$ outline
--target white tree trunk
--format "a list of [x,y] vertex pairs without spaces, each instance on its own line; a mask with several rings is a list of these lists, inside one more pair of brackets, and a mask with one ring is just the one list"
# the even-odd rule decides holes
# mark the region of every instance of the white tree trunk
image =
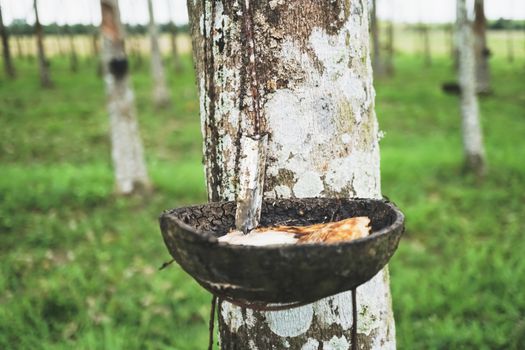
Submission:
[[158,27],[155,22],[153,8],[152,0],[148,0],[149,26],[149,31],[151,46],[151,67],[154,84],[153,91],[153,96],[154,102],[157,107],[163,107],[170,103],[170,99],[166,83],[162,59],[158,39],[159,34],[158,31]]
[[[254,25],[255,59],[263,130],[269,131],[269,145],[266,172],[265,197],[381,197],[379,163],[378,129],[374,107],[375,92],[372,83],[372,70],[370,60],[368,6],[366,1],[325,0],[321,1],[299,0],[295,1],[274,0],[266,2],[250,1],[250,19]],[[242,9],[237,1],[188,1],[199,92],[209,200],[236,200],[241,136],[252,133],[250,79],[246,67],[249,59],[246,55],[249,42],[243,30]],[[220,342],[223,349],[319,349],[348,349],[351,343],[352,313],[351,292],[346,292],[296,309],[276,312],[259,312],[234,306],[226,302],[219,303]],[[388,272],[386,268],[369,282],[358,288],[357,297],[359,311],[358,334],[361,349],[395,349],[395,328],[391,305]]]
[[459,83],[461,91],[460,105],[461,109],[463,142],[465,155],[465,163],[467,170],[474,172],[477,176],[483,176],[485,169],[485,160],[481,129],[479,119],[479,109],[476,91],[476,83],[474,46],[472,28],[468,16],[465,0],[457,0],[457,38],[459,54]]
[[102,44],[102,56],[109,110],[112,148],[112,157],[115,173],[117,193],[126,194],[149,189],[150,185],[144,160],[142,143],[140,137],[135,108],[134,95],[130,86],[128,70],[128,62],[124,47],[124,31],[121,23],[117,0],[101,0],[102,18],[101,30]]
[[477,92],[482,93],[488,93],[491,91],[490,84],[490,71],[489,60],[490,54],[487,46],[486,33],[486,18],[484,12],[484,0],[475,0],[475,19],[474,23],[475,49],[476,71]]

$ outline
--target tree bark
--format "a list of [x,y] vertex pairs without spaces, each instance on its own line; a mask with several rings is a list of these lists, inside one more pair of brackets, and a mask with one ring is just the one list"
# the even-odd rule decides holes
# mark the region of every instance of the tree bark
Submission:
[[376,7],[377,9],[376,0],[372,0],[372,5],[370,17],[370,29],[372,37],[372,41],[373,49],[372,48],[373,56],[372,61],[373,71],[376,77],[384,76],[385,70],[381,57],[379,37],[379,31],[377,19],[377,14]]
[[[249,2],[251,10],[247,15],[253,26],[253,37],[245,30],[242,14],[246,4],[228,0],[212,1],[188,1],[194,54],[200,98],[201,123],[205,144],[205,163],[209,201],[235,200],[238,192],[238,177],[241,137],[252,134],[254,108],[250,98],[255,94],[248,87],[253,80],[246,68],[250,59],[247,54],[250,42],[254,43],[257,90],[261,119],[260,129],[269,132],[269,144],[264,192],[266,197],[381,197],[379,163],[378,128],[374,107],[374,92],[370,57],[368,8],[367,1],[326,0],[313,2],[308,0],[288,1]],[[224,301],[219,304],[220,343],[223,349],[349,349],[351,342],[351,329],[353,325],[351,292],[346,292],[296,309],[272,312],[259,312],[234,306]],[[391,304],[388,270],[384,269],[369,282],[358,288],[357,295],[359,317],[358,338],[361,349],[395,349],[395,328]]]
[[484,0],[475,0],[475,17],[474,24],[475,48],[476,70],[477,93],[488,93],[491,91],[490,82],[490,69],[489,64],[490,52],[487,46],[486,33],[486,18],[484,12]]
[[35,32],[37,44],[38,64],[39,64],[40,80],[42,87],[48,88],[52,87],[52,82],[50,76],[49,67],[49,63],[46,58],[44,49],[43,36],[43,29],[41,24],[39,20],[38,11],[37,0],[33,0],[33,4],[35,15]]
[[4,69],[7,76],[11,78],[15,78],[16,74],[12,59],[9,42],[9,38],[8,36],[7,29],[4,27],[1,6],[0,8],[0,34],[2,42],[3,54]]
[[164,69],[158,39],[158,28],[155,22],[153,8],[152,0],[148,0],[149,26],[149,31],[151,46],[151,67],[154,84],[153,95],[154,102],[157,107],[164,107],[169,104],[170,98],[168,90],[166,85]]
[[149,190],[150,184],[144,159],[142,142],[140,138],[134,99],[134,94],[130,86],[129,77],[129,66],[124,46],[124,30],[120,20],[120,15],[117,0],[101,0],[102,18],[101,28],[102,42],[102,54],[110,120],[112,148],[112,158],[115,171],[116,185],[116,191],[120,194],[128,194]]
[[461,93],[460,103],[462,119],[462,131],[465,156],[465,166],[467,170],[472,172],[479,177],[483,176],[485,172],[485,157],[480,123],[479,118],[479,109],[476,91],[476,66],[474,50],[473,36],[471,24],[468,18],[465,0],[457,0],[457,32],[459,56],[459,82]]

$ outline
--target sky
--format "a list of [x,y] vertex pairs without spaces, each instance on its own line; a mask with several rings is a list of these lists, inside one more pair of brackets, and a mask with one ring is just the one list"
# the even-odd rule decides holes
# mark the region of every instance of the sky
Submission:
[[[392,18],[397,22],[404,22],[415,23],[419,22],[432,23],[438,23],[453,22],[455,15],[455,0],[377,0],[378,14],[379,18],[388,19]],[[48,24],[54,22],[61,24],[84,23],[100,23],[100,0],[38,0],[40,17],[43,24]],[[525,0],[485,0],[485,6],[486,16],[490,19],[506,18],[519,19],[525,19]],[[166,23],[171,19],[178,24],[187,23],[186,0],[153,0],[155,16],[158,23]],[[30,23],[34,22],[34,16],[32,8],[32,0],[0,0],[4,21],[7,25],[14,19],[24,19]],[[147,0],[119,0],[122,20],[127,23],[136,24],[146,24],[148,20],[147,11]]]

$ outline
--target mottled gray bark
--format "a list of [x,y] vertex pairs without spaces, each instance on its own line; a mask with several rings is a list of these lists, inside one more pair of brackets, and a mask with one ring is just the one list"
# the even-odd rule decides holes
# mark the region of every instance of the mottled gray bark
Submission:
[[117,0],[101,0],[102,20],[101,26],[102,48],[102,59],[103,63],[110,121],[112,152],[112,158],[114,167],[117,193],[122,194],[129,194],[150,189],[150,185],[143,154],[143,146],[140,138],[134,99],[134,94],[130,86],[129,69],[128,61],[124,46],[124,30],[120,20],[120,15]]
[[37,47],[38,61],[39,66],[40,80],[42,87],[49,88],[53,85],[50,77],[49,67],[49,63],[46,58],[44,49],[43,36],[43,29],[41,24],[39,20],[38,11],[37,0],[33,0],[33,4],[35,15],[35,31]]
[[[212,1],[188,1],[188,6],[198,84],[208,192],[210,201],[235,200],[239,192],[238,183],[242,138],[255,133],[253,100],[254,92],[259,97],[260,129],[269,132],[269,138],[264,195],[268,197],[381,197],[379,167],[378,127],[375,114],[369,39],[369,11],[367,1],[324,0],[320,1],[296,0],[249,1],[251,11],[246,12],[246,3],[228,0]],[[257,312],[237,307],[225,302],[219,304],[220,343],[223,349],[348,349],[351,343],[352,313],[351,292],[346,292],[296,309],[274,312]],[[391,306],[388,271],[385,269],[357,290],[359,320],[357,329],[361,349],[395,349],[395,328]],[[250,39],[255,43],[255,78],[258,88],[253,92],[252,74],[248,71]],[[253,39],[245,30],[243,13],[253,27]]]
[[13,64],[10,50],[9,41],[7,30],[4,26],[3,21],[2,14],[2,10],[0,6],[0,34],[2,42],[3,54],[3,59],[4,69],[7,76],[11,78],[14,78],[16,74],[15,69]]
[[467,0],[457,0],[457,38],[459,54],[459,81],[461,92],[460,102],[462,121],[462,131],[465,156],[465,166],[467,170],[472,172],[480,177],[484,175],[485,171],[485,157],[480,123],[479,118],[479,110],[478,101],[476,93],[476,76],[475,71],[476,67],[472,27],[468,15],[465,2]]
[[166,85],[164,69],[158,39],[159,33],[158,28],[155,22],[153,8],[152,0],[148,0],[149,27],[149,31],[151,46],[151,69],[154,83],[153,92],[153,98],[154,102],[157,107],[164,107],[169,104],[170,100],[169,92]]
[[372,4],[370,16],[370,30],[372,37],[372,47],[373,45],[372,52],[373,53],[372,64],[375,77],[379,77],[385,74],[385,68],[381,56],[380,44],[379,37],[379,31],[377,17],[377,13],[376,9],[377,7],[376,0],[372,0]]
[[475,17],[474,24],[475,48],[476,70],[477,93],[488,93],[491,91],[490,82],[490,67],[489,65],[490,51],[487,46],[486,31],[486,20],[484,10],[484,0],[475,0]]

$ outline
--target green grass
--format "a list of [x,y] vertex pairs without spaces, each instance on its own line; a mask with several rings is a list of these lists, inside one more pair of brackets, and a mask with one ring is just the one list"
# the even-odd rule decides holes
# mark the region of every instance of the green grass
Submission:
[[[0,349],[200,349],[205,348],[210,296],[176,266],[159,272],[157,268],[170,258],[161,239],[156,218],[163,209],[205,200],[197,101],[191,62],[186,56],[183,74],[168,71],[174,105],[168,110],[155,110],[151,104],[149,69],[146,61],[140,68],[133,64],[133,78],[149,169],[156,189],[147,199],[114,197],[103,81],[95,76],[95,62],[82,61],[80,73],[70,74],[65,60],[53,59],[52,72],[56,87],[46,92],[39,88],[35,62],[17,60],[19,79],[13,82],[0,78]],[[377,81],[377,113],[386,136],[381,143],[383,191],[403,209],[407,216],[407,233],[391,264],[392,286],[399,349],[520,349],[525,347],[525,264],[524,253],[525,181],[525,118],[524,69],[522,60],[511,65],[501,59],[492,60],[495,94],[480,101],[490,173],[482,185],[463,173],[458,98],[441,94],[440,83],[454,78],[449,62],[437,57],[431,69],[423,70],[420,57],[402,56],[396,60],[396,77]]]

